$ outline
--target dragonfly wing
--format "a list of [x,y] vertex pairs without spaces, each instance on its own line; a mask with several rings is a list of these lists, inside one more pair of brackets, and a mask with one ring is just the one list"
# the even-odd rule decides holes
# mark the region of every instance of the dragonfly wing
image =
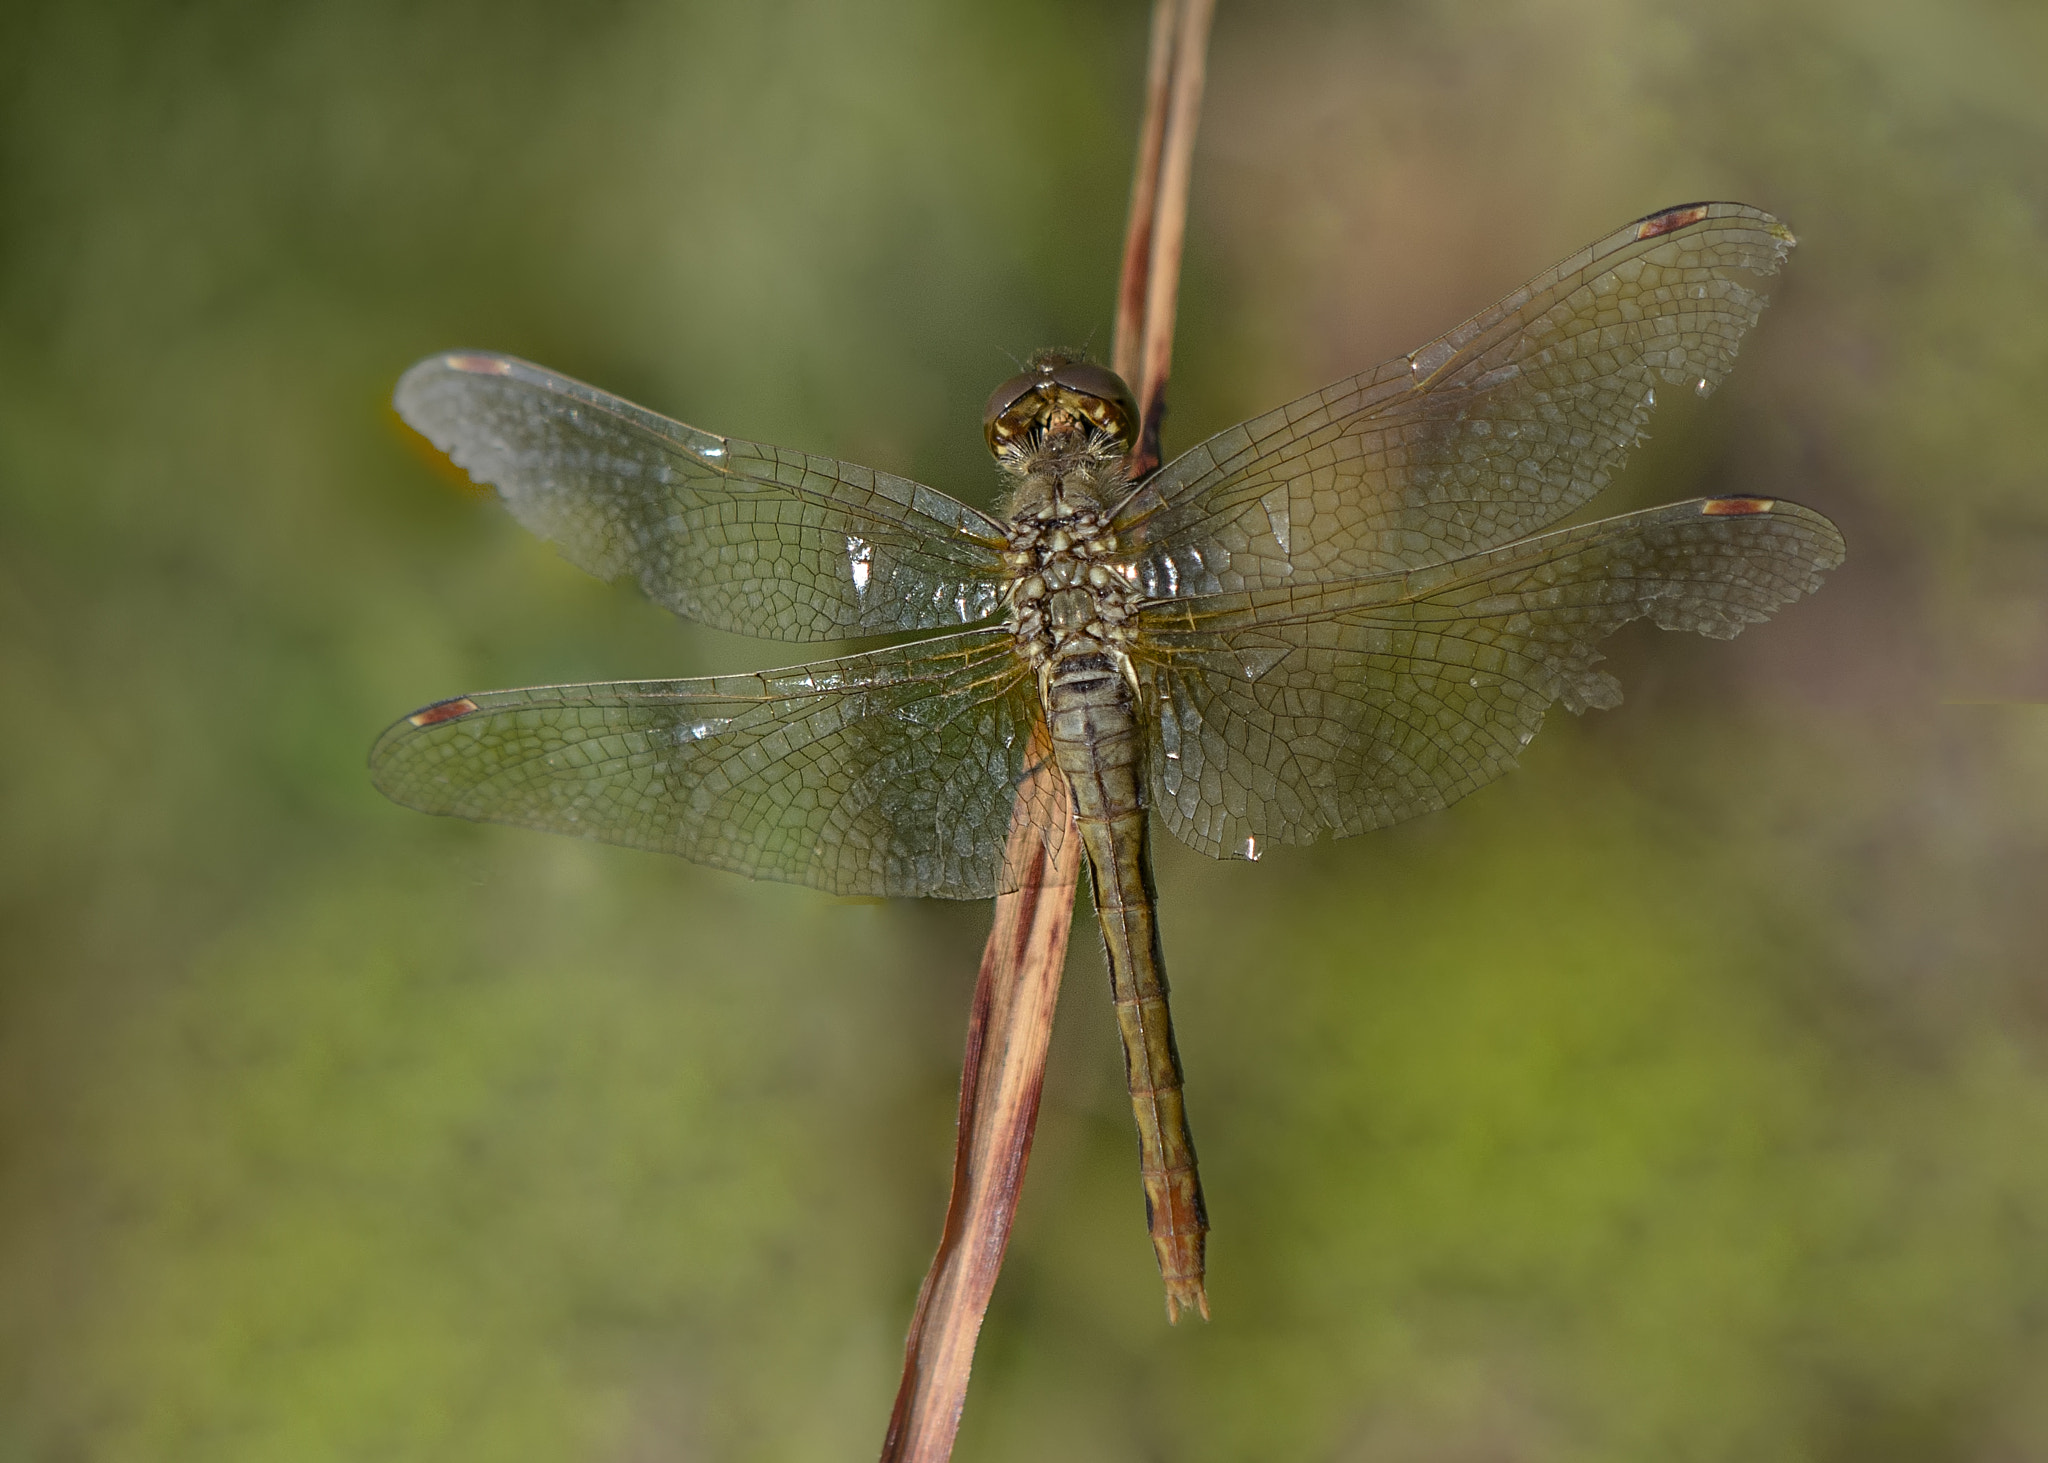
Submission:
[[1425,569],[1344,583],[1157,603],[1141,612],[1139,645],[1157,725],[1149,744],[1151,805],[1179,838],[1212,856],[1256,856],[1260,845],[1355,834],[1445,807],[1511,768],[1554,700],[1574,711],[1619,704],[1620,687],[1596,666],[1598,642],[1620,625],[1645,615],[1661,626],[1726,638],[1807,592],[1843,557],[1842,537],[1825,517],[1793,503],[1758,499],[1706,499],[1650,510],[1555,532]]
[[1504,544],[1554,523],[1599,491],[1642,435],[1659,384],[1706,392],[1719,384],[1763,305],[1762,278],[1776,271],[1795,240],[1775,218],[1742,204],[1706,203],[1665,210],[1589,246],[1455,329],[1411,354],[1231,428],[1201,444],[1155,474],[1118,510],[1114,525],[1135,554],[1141,585],[1153,596],[1220,593],[1381,574]]
[[776,672],[672,681],[563,686],[481,693],[437,703],[391,725],[370,753],[372,779],[389,798],[422,811],[572,834],[658,851],[755,877],[800,883],[842,895],[989,898],[1005,886],[1004,850],[1016,791],[1028,771],[1030,738],[1038,717],[1028,678],[1007,631],[988,629]]
[[608,580],[631,574],[648,596],[683,617],[752,636],[794,640],[831,639],[905,630],[952,628],[986,619],[999,608],[1001,528],[984,515],[922,484],[856,465],[700,431],[524,361],[488,353],[456,353],[424,359],[401,378],[394,401],[401,416],[479,481],[496,487],[515,516],[577,566]]

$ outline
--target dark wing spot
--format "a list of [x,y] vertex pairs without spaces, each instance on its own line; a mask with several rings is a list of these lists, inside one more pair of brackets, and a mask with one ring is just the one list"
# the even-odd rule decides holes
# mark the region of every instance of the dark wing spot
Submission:
[[1700,222],[1707,216],[1708,208],[1707,204],[1695,204],[1676,208],[1642,219],[1637,228],[1637,240],[1646,240],[1676,231]]
[[1706,499],[1701,506],[1701,514],[1709,516],[1744,516],[1770,513],[1775,505],[1775,500],[1764,498],[1740,497]]
[[466,697],[460,697],[434,704],[408,717],[408,723],[417,728],[423,728],[467,715],[479,709],[474,701]]

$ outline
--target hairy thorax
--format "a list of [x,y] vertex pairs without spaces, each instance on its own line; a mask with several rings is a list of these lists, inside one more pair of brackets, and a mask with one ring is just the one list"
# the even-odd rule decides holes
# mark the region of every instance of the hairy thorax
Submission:
[[1130,639],[1129,618],[1140,597],[1132,564],[1118,557],[1119,541],[1107,523],[1108,506],[1121,496],[1123,458],[1113,442],[1093,433],[1084,438],[1005,454],[1002,465],[1017,481],[1008,503],[1009,544],[1004,563],[1013,575],[1007,597],[1009,620],[1019,653],[1036,672],[1043,688],[1063,663],[1078,656],[1108,656],[1127,680],[1134,680],[1126,649]]

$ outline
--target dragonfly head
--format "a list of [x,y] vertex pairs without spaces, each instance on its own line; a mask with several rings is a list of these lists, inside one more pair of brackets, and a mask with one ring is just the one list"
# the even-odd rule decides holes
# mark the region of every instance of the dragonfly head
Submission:
[[1032,357],[1026,370],[1001,384],[990,396],[984,414],[984,433],[991,451],[1001,458],[1009,448],[1097,430],[1113,438],[1120,453],[1127,453],[1135,443],[1139,421],[1135,400],[1127,384],[1110,369],[1052,351],[1042,351]]

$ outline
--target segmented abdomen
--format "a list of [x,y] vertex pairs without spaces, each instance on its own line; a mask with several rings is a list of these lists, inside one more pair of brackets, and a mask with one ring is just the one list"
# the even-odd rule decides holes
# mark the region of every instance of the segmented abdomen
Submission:
[[1147,839],[1140,726],[1130,688],[1112,654],[1083,651],[1058,658],[1046,683],[1045,708],[1057,763],[1072,785],[1077,822],[1089,863],[1126,1063],[1127,1081],[1139,1134],[1148,1223],[1166,1289],[1169,1320],[1188,1307],[1209,1315],[1203,1281],[1207,1219],[1183,1103],[1181,1069],[1171,1024]]

